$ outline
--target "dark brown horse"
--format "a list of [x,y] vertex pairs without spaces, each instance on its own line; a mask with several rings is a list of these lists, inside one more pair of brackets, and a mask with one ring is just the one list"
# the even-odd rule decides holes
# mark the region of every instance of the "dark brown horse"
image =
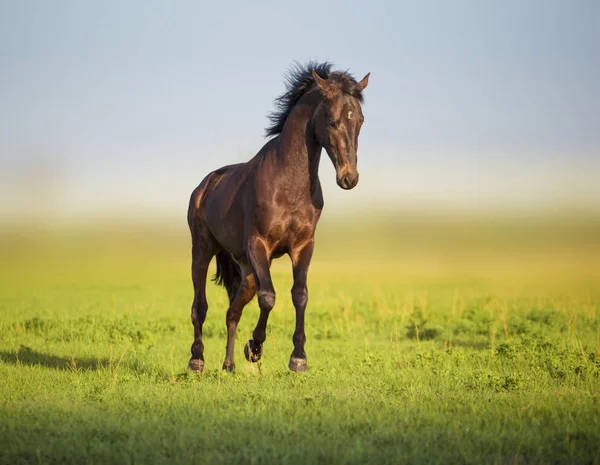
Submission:
[[332,72],[330,63],[318,64],[309,63],[305,66],[296,65],[288,76],[286,92],[277,99],[277,111],[270,115],[271,125],[266,132],[271,138],[252,160],[247,162],[223,167],[209,174],[192,193],[187,215],[192,239],[192,274],[194,293],[191,316],[195,334],[188,368],[201,372],[204,367],[202,328],[208,309],[205,292],[207,272],[211,260],[216,254],[217,270],[214,280],[226,288],[230,303],[226,316],[228,336],[224,369],[233,372],[235,332],[243,310],[258,292],[260,316],[251,340],[245,345],[245,354],[248,361],[257,362],[261,357],[269,314],[275,304],[275,293],[270,274],[271,260],[288,253],[292,261],[294,282],[291,292],[296,314],[296,322],[289,368],[294,371],[306,371],[304,318],[308,299],[307,275],[313,251],[315,230],[324,204],[318,171],[322,148],[326,150],[336,170],[337,184],[344,189],[353,189],[358,183],[357,159],[358,137],[364,120],[361,108],[362,92],[367,86],[370,72],[359,83],[347,72]]

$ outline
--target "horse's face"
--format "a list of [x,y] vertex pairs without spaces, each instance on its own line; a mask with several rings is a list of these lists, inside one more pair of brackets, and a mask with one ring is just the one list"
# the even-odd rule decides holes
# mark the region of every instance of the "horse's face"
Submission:
[[[326,150],[335,168],[337,184],[344,189],[352,189],[357,185],[359,178],[357,167],[358,138],[364,119],[360,102],[358,98],[344,91],[335,80],[321,78],[313,70],[313,75],[323,96],[323,102],[315,113],[314,118],[314,129],[317,140]],[[367,87],[370,72],[356,86],[356,90],[360,92]]]

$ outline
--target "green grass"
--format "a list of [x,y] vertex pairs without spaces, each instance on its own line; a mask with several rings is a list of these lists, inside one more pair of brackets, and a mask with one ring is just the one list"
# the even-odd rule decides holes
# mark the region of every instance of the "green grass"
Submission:
[[[189,238],[184,230],[172,235],[110,231],[82,234],[44,234],[40,241],[14,233],[3,235],[0,306],[0,463],[146,463],[357,463],[441,463],[551,463],[600,464],[600,296],[596,263],[600,263],[596,236],[567,235],[541,247],[515,233],[510,242],[488,239],[474,247],[445,241],[425,240],[417,226],[413,236],[386,240],[355,261],[348,260],[348,250],[359,245],[368,231],[337,243],[323,233],[309,277],[310,294],[306,328],[309,371],[298,375],[287,370],[294,324],[289,260],[283,258],[273,268],[278,303],[270,318],[262,364],[247,364],[241,351],[259,317],[256,301],[247,307],[239,325],[235,375],[220,370],[225,351],[225,291],[208,284],[209,313],[205,327],[206,372],[202,375],[185,372],[192,336],[190,316]],[[411,245],[391,247],[395,240]]]

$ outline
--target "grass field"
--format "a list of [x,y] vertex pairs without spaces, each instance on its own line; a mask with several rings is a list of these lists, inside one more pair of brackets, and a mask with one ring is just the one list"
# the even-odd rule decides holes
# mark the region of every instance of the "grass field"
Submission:
[[390,218],[375,220],[371,228],[358,230],[350,222],[326,223],[320,229],[310,278],[306,329],[309,372],[297,375],[287,369],[294,323],[289,260],[284,257],[272,267],[278,301],[271,315],[261,364],[251,365],[244,360],[243,347],[259,317],[256,300],[247,307],[239,325],[235,375],[220,370],[225,353],[225,292],[211,283],[208,287],[209,313],[205,326],[206,370],[202,376],[185,371],[192,337],[190,314],[189,238],[185,229],[168,230],[110,227],[57,232],[3,231],[0,246],[0,460],[1,464],[134,463],[233,463],[516,464],[544,463],[600,464],[600,227],[592,220],[454,221],[405,220]]

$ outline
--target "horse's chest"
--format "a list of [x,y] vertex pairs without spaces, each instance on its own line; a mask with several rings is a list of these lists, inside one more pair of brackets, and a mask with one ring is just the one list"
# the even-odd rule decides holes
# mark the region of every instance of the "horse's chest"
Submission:
[[315,219],[314,215],[310,212],[299,212],[277,220],[272,223],[268,229],[267,237],[268,241],[278,249],[285,249],[292,248],[298,244],[304,243],[310,239],[314,233]]

